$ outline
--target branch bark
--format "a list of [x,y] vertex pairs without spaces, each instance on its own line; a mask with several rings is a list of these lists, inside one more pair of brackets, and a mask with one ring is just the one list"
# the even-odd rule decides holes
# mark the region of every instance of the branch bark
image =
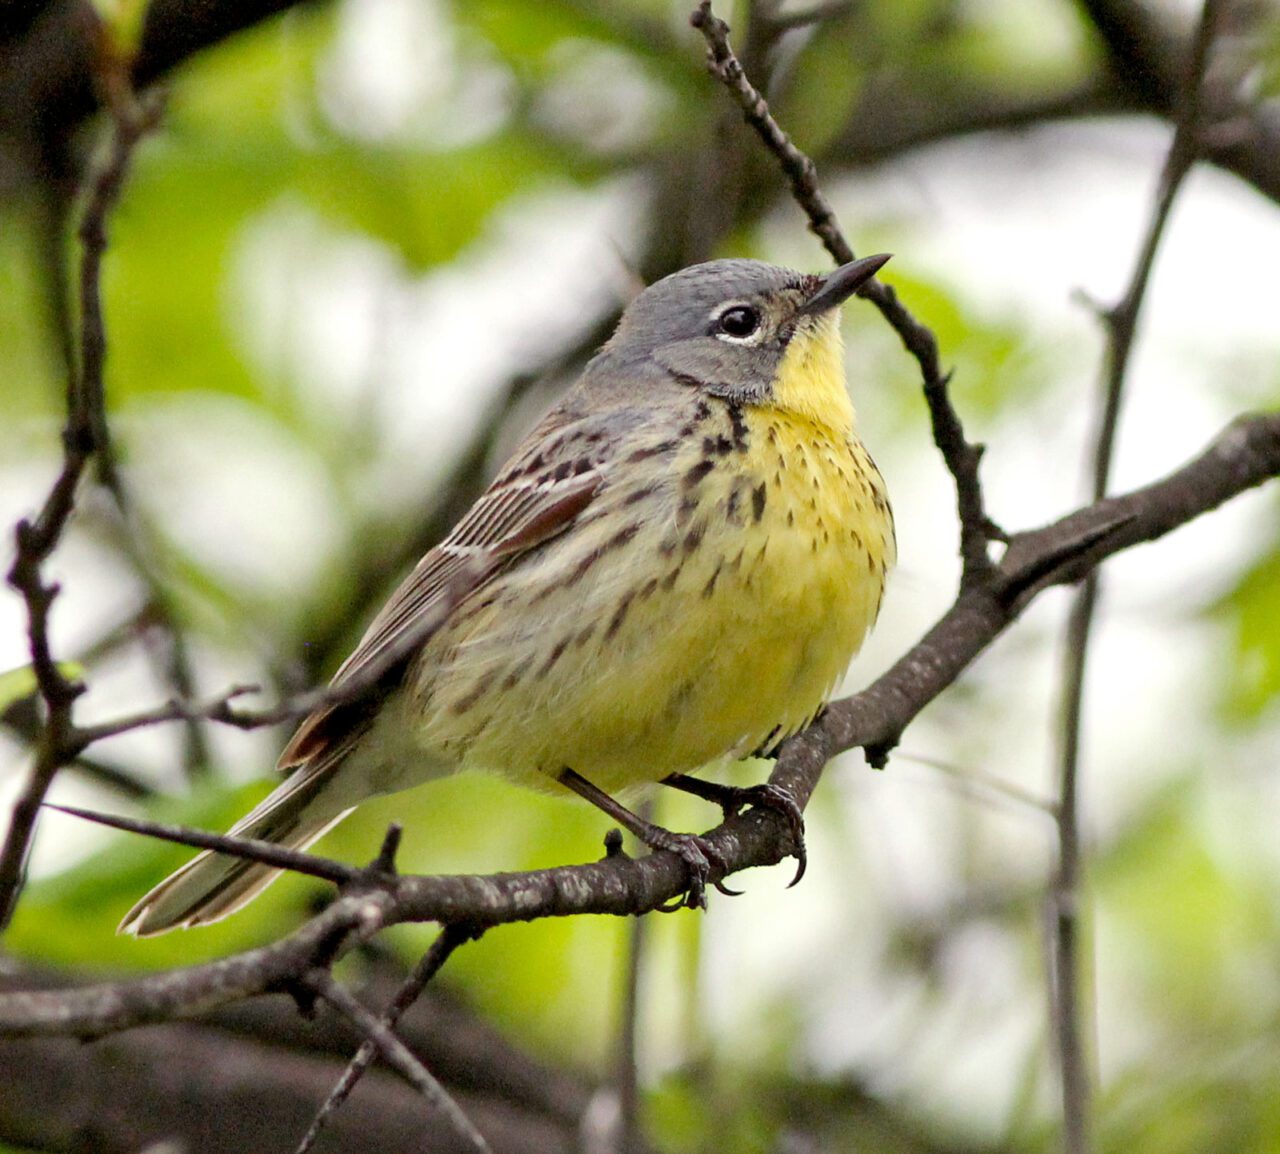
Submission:
[[[233,1007],[195,1022],[158,1026],[85,1045],[67,1038],[0,1041],[0,1139],[48,1150],[93,1150],[106,1154],[134,1154],[164,1140],[209,1154],[291,1150],[361,1037],[342,1019],[322,1006],[312,1019],[302,1019],[290,998],[275,997]],[[431,992],[400,1023],[398,1034],[440,1077],[496,1151],[506,1154],[578,1154],[578,1128],[595,1089],[582,1079],[530,1059],[455,1000]],[[421,1099],[389,1072],[375,1069],[328,1127],[320,1149],[392,1154],[410,1149],[428,1154],[455,1154],[461,1147],[447,1127],[425,1124]],[[385,964],[374,963],[371,982],[360,992],[363,1005],[376,1006],[391,996],[394,980]],[[0,987],[66,985],[66,976],[24,969],[0,975]]]
[[[1015,534],[990,580],[964,588],[947,614],[868,690],[832,704],[812,727],[785,743],[771,778],[805,805],[831,756],[859,745],[872,757],[892,747],[906,728],[1045,588],[1078,580],[1113,554],[1159,537],[1280,474],[1280,412],[1238,418],[1195,459],[1154,484],[1087,506],[1043,528]],[[390,878],[379,888],[349,893],[283,941],[204,965],[63,992],[33,991],[0,994],[0,1037],[55,1036],[95,1037],[130,1027],[188,1016],[289,985],[334,951],[340,952],[400,921],[468,922],[478,928],[545,917],[590,913],[623,916],[651,912],[684,892],[687,882],[684,864],[674,853],[658,852],[636,860],[617,854],[595,863],[515,874]],[[790,829],[781,814],[753,810],[727,821],[706,835],[730,872],[783,861],[790,851]]]

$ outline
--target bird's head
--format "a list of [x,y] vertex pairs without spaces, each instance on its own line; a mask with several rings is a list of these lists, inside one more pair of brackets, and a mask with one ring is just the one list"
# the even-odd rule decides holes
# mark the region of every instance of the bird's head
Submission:
[[651,285],[631,302],[603,353],[615,366],[652,363],[680,383],[736,403],[783,409],[825,424],[851,424],[852,416],[846,393],[838,312],[840,305],[873,277],[890,257],[877,254],[851,262],[824,276],[807,274],[753,260],[720,260],[688,267]]

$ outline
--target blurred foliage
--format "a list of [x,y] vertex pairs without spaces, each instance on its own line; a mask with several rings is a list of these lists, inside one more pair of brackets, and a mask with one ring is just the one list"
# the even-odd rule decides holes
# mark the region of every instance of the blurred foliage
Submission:
[[[680,6],[650,2],[351,0],[297,10],[200,54],[173,76],[164,130],[144,145],[112,225],[105,275],[110,409],[150,576],[134,578],[116,518],[87,501],[67,552],[62,647],[112,713],[171,692],[139,654],[156,633],[150,584],[157,583],[190,641],[202,693],[242,680],[283,692],[327,672],[413,557],[404,552],[446,496],[434,490],[515,379],[568,353],[623,296],[619,284],[673,233],[711,230],[714,250],[816,264],[821,257],[790,208],[766,219],[779,190],[772,172],[721,220],[691,221],[665,197],[714,158],[723,175],[752,169],[710,150],[707,126],[732,124]],[[992,803],[858,770],[819,792],[813,813],[814,857],[805,885],[780,897],[782,872],[771,871],[730,909],[651,920],[641,1058],[652,1133],[670,1152],[1048,1150],[1056,1140],[1038,903],[1053,850],[1042,813],[1025,826]],[[1280,864],[1262,834],[1242,838],[1255,790],[1276,799],[1250,744],[1275,733],[1280,682],[1280,556],[1273,532],[1234,545],[1211,612],[1180,604],[1180,621],[1209,620],[1220,632],[1191,658],[1214,683],[1200,761],[1188,750],[1150,750],[1131,794],[1106,799],[1092,871],[1103,1061],[1101,1151],[1278,1151]],[[1047,0],[981,5],[917,0],[848,5],[779,48],[778,108],[799,142],[819,152],[836,146],[871,77],[915,71],[928,101],[981,82],[1019,93],[1075,82],[1097,63],[1079,11]],[[848,225],[859,246],[900,251],[889,279],[938,334],[962,410],[993,448],[1044,480],[1043,446],[1080,407],[1080,381],[1093,378],[1096,342],[987,302],[911,258],[923,222],[895,201]],[[186,852],[125,835],[82,844],[82,828],[66,818],[53,825],[66,844],[39,868],[4,942],[11,953],[86,970],[177,966],[270,940],[296,924],[324,887],[292,877],[219,927],[140,942],[113,936],[119,917]],[[495,930],[451,960],[446,978],[521,1041],[596,1076],[611,1063],[628,926],[609,919],[570,919]],[[604,821],[583,804],[466,776],[366,806],[318,847],[347,861],[370,859],[389,820],[406,825],[402,869],[429,872],[519,870],[599,856]],[[0,206],[0,494],[6,514],[30,508],[55,467],[63,376],[52,322],[50,253],[75,251],[71,230],[50,241],[43,205],[14,201]],[[995,767],[1042,793],[1046,645],[1043,622],[1001,645],[982,672],[942,702],[927,741],[966,768]],[[952,563],[951,495],[941,481],[912,376],[890,335],[861,318],[848,326],[852,357],[891,387],[858,394],[888,476],[906,495],[903,541],[926,522],[935,553],[905,557],[903,605]],[[193,788],[172,743],[155,734],[94,749],[160,792],[146,814],[221,830],[265,792],[272,742],[210,731],[215,773]],[[542,275],[598,206],[611,234],[581,257],[582,279],[554,285]],[[516,404],[493,432],[484,472],[536,414]],[[69,771],[65,788],[108,809],[126,802]],[[27,669],[0,675],[0,709],[31,691]],[[409,927],[387,937],[408,960],[423,949],[431,931]],[[926,623],[884,624],[898,652]],[[709,821],[695,803],[672,803],[677,825]],[[5,666],[22,662],[21,617],[16,624]],[[459,324],[448,304],[475,299]],[[501,338],[524,319],[536,332]]]
[[1223,686],[1223,702],[1231,712],[1255,720],[1268,709],[1275,709],[1280,695],[1280,631],[1277,627],[1277,592],[1280,588],[1280,546],[1273,544],[1244,572],[1235,587],[1219,605],[1219,614],[1230,624],[1235,644],[1235,659],[1228,664]]

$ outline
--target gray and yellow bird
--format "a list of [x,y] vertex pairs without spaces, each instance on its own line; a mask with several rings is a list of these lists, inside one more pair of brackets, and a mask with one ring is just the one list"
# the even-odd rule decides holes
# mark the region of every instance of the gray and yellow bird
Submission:
[[[428,635],[382,679],[376,699],[322,708],[304,720],[279,759],[288,778],[230,832],[298,848],[310,844],[364,800],[471,767],[537,786],[565,785],[599,805],[654,847],[679,851],[690,866],[691,901],[699,903],[708,868],[705,842],[642,822],[610,797],[614,792],[663,779],[713,798],[719,791],[684,776],[703,766],[772,748],[812,719],[836,686],[876,618],[895,548],[892,518],[881,475],[857,435],[845,378],[838,310],[889,258],[874,255],[818,277],[750,260],[718,260],[679,271],[640,293],[572,388],[529,434],[486,492],[397,589],[331,682],[338,691],[403,648],[404,639],[434,621]],[[120,929],[142,935],[215,921],[246,903],[276,875],[270,867],[204,851],[150,892],[127,914]]]

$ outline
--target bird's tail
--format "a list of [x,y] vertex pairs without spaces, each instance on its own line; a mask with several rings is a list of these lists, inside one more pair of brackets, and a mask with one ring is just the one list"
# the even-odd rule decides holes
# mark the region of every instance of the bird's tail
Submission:
[[[156,935],[178,927],[186,928],[215,922],[240,909],[274,881],[281,871],[266,865],[205,850],[196,856],[141,898],[123,919],[117,931],[142,937]],[[322,764],[302,767],[229,831],[231,835],[268,841],[292,849],[304,849],[352,812],[349,808],[336,813],[315,803],[320,790],[329,783],[330,773],[339,757]]]

